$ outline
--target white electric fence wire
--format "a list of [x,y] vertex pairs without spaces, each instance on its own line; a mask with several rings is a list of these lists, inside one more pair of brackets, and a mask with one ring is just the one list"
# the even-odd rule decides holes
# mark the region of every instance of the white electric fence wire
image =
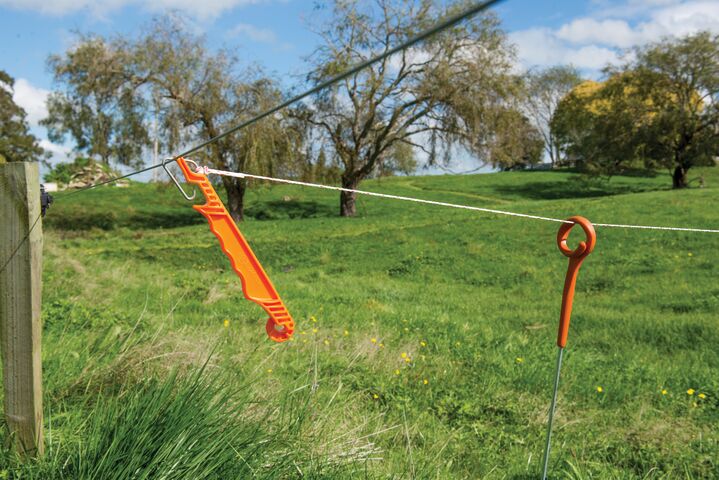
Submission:
[[[495,214],[539,220],[561,223],[575,223],[568,220],[486,208],[451,203],[373,192],[325,185],[244,173],[219,170],[204,166],[199,166],[196,173],[210,174],[240,178],[248,178],[273,182],[352,193],[390,199],[469,210]],[[594,226],[615,228],[640,229],[710,233],[719,233],[719,229],[707,229],[676,227],[619,224],[593,223]]]

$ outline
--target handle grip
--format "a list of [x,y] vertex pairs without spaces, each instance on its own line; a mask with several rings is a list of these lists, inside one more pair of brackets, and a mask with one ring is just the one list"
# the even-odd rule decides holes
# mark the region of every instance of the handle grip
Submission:
[[[596,234],[593,225],[586,218],[579,216],[573,216],[567,220],[575,223],[563,223],[560,227],[557,236],[557,240],[558,246],[563,255],[569,257],[569,265],[565,278],[557,341],[558,347],[563,348],[566,346],[575,290],[576,282],[580,266],[585,258],[592,252],[596,243]],[[567,244],[567,240],[571,229],[576,225],[580,225],[586,236],[586,241],[581,241],[575,250],[571,250]]]
[[230,260],[232,268],[240,278],[245,298],[258,304],[270,315],[266,325],[267,334],[273,341],[282,342],[288,340],[294,331],[294,322],[265,271],[244,237],[224,206],[206,175],[192,171],[182,157],[176,160],[187,181],[198,186],[204,194],[206,201],[205,205],[194,205],[193,208],[199,212],[208,220],[211,232],[218,238],[222,250]]

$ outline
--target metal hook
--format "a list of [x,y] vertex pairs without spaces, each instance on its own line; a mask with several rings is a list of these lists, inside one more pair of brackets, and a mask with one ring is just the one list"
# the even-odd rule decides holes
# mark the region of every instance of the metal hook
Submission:
[[192,196],[187,195],[187,194],[182,187],[176,178],[167,167],[166,164],[176,160],[176,159],[171,157],[166,159],[162,162],[162,166],[170,178],[172,179],[176,186],[182,194],[188,201],[192,201],[196,195],[196,191],[194,188],[193,191]]

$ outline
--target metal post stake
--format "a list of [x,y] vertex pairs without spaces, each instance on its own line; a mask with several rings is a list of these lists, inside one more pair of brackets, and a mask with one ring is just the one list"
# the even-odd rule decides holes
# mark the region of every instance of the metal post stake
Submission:
[[558,353],[554,385],[554,390],[551,404],[549,412],[547,433],[543,461],[543,469],[542,480],[546,480],[547,474],[550,451],[552,427],[557,398],[558,387],[559,383],[562,360],[564,349],[560,347]]
[[[551,446],[551,436],[553,421],[556,405],[563,353],[566,345],[577,276],[582,262],[592,251],[596,242],[596,235],[592,224],[586,219],[580,216],[575,216],[568,219],[569,223],[562,223],[557,236],[557,240],[560,251],[570,259],[569,265],[565,279],[557,342],[559,348],[555,376],[553,396],[549,412],[547,432],[543,463],[542,480],[546,480]],[[581,241],[575,250],[571,250],[567,245],[567,241],[570,231],[576,225],[580,225],[586,234],[586,241]]]

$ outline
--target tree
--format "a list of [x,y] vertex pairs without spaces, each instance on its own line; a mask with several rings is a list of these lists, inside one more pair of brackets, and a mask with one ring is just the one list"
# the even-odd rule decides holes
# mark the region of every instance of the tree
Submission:
[[551,121],[551,128],[560,151],[565,156],[568,163],[580,168],[590,175],[612,175],[620,172],[626,168],[642,166],[635,143],[639,125],[649,120],[641,107],[635,102],[636,98],[626,90],[627,79],[615,75],[604,82],[586,81],[574,88],[559,104]]
[[639,141],[644,147],[643,155],[655,162],[672,170],[673,188],[683,188],[687,186],[687,173],[691,167],[699,165],[712,165],[714,159],[719,153],[719,35],[702,32],[676,40],[667,39],[636,51],[636,60],[625,66],[623,70],[634,72],[637,78],[637,95],[650,105],[651,120],[640,131]]
[[[364,178],[400,165],[422,151],[434,162],[449,144],[458,144],[485,159],[495,138],[491,112],[498,108],[505,108],[505,99],[512,84],[509,80],[513,53],[496,17],[486,14],[475,21],[456,26],[426,41],[422,46],[404,51],[377,63],[332,88],[319,93],[303,112],[305,120],[324,133],[342,168],[341,185],[354,190]],[[439,6],[446,2],[407,0],[377,0],[373,4],[351,0],[335,0],[327,27],[321,33],[324,43],[312,57],[313,69],[309,77],[312,83],[317,84],[353,65],[385,51],[431,25],[440,17],[465,6],[467,2],[455,2],[447,8]],[[340,214],[345,217],[355,215],[355,193],[342,192],[340,198]]]
[[719,152],[719,37],[705,32],[675,40],[665,40],[635,50],[635,59],[618,68],[606,70],[609,77],[604,83],[587,82],[577,87],[562,100],[552,121],[552,129],[556,131],[563,150],[590,173],[611,175],[629,167],[660,168],[669,169],[674,189],[688,186],[687,173],[691,167],[698,165],[711,165]]
[[549,126],[559,103],[572,89],[581,83],[581,77],[577,69],[571,66],[555,66],[542,70],[536,70],[527,72],[525,80],[525,88],[523,98],[523,109],[543,140],[543,146],[550,160],[552,166],[561,163],[561,151],[555,134]]
[[496,138],[491,144],[489,156],[490,162],[495,168],[501,168],[505,170],[522,169],[540,163],[545,144],[540,130],[530,123],[529,119],[516,108],[497,111],[497,118],[494,123],[496,127]]
[[[173,155],[178,149],[208,140],[281,100],[280,91],[274,83],[260,74],[241,71],[237,58],[226,50],[214,52],[208,49],[204,38],[191,34],[180,18],[164,17],[155,20],[137,39],[81,37],[78,45],[61,57],[53,58],[50,65],[61,66],[58,78],[72,94],[56,95],[62,113],[51,117],[58,132],[72,132],[78,144],[102,156],[100,152],[111,151],[119,159],[120,146],[136,141],[132,147],[137,160],[142,148],[148,145],[150,124],[157,121],[157,134],[162,140],[160,148]],[[298,136],[292,128],[285,128],[281,117],[270,117],[238,133],[223,138],[194,154],[193,158],[221,169],[280,176],[285,166],[295,158],[298,147]],[[229,212],[235,220],[242,220],[247,180],[222,176],[222,184],[227,192]],[[90,53],[78,54],[87,51],[107,60],[103,62],[93,61]],[[78,132],[73,131],[75,120],[79,121]]]
[[48,60],[48,67],[53,74],[56,84],[64,89],[53,93],[47,98],[48,116],[40,122],[48,129],[48,137],[55,142],[64,142],[68,136],[74,141],[76,150],[88,156],[98,158],[109,167],[111,160],[121,165],[137,167],[142,164],[142,152],[151,142],[145,123],[147,105],[144,98],[135,94],[143,79],[129,76],[126,67],[130,61],[130,53],[122,40],[112,44],[102,37],[79,34],[78,43],[63,55],[51,55]]
[[0,69],[0,163],[8,162],[37,161],[43,156],[44,152],[35,136],[30,133],[28,124],[26,120],[27,115],[23,108],[16,104],[13,99],[14,85],[14,78],[4,71]]

